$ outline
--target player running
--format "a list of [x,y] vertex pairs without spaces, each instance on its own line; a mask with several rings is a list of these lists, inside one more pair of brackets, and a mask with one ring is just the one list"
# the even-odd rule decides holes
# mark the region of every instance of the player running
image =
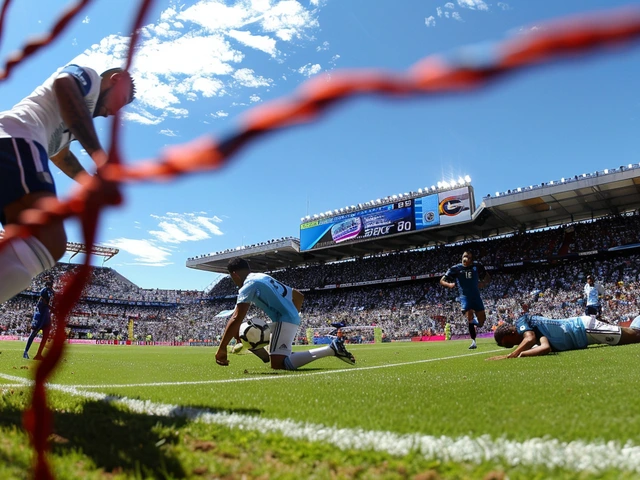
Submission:
[[477,349],[476,338],[477,334],[476,327],[482,327],[486,320],[485,308],[479,290],[489,283],[490,277],[482,264],[474,263],[472,252],[464,251],[462,258],[462,263],[452,266],[440,280],[440,284],[451,289],[457,285],[459,290],[459,296],[463,315],[468,319],[468,327],[472,342],[468,349]]
[[29,359],[28,352],[32,343],[38,334],[42,329],[43,335],[37,353],[33,360],[43,360],[42,352],[45,346],[49,336],[51,324],[51,314],[50,307],[54,294],[53,283],[50,279],[45,282],[45,288],[42,289],[36,306],[31,326],[31,333],[27,341],[23,356],[24,359]]
[[239,337],[239,329],[252,303],[263,311],[273,322],[268,354],[264,348],[251,351],[265,361],[269,360],[273,369],[294,370],[320,358],[334,356],[347,363],[354,365],[356,360],[351,353],[347,351],[341,338],[335,338],[330,345],[301,352],[292,352],[293,341],[300,324],[300,311],[303,301],[303,294],[295,289],[285,285],[268,275],[260,273],[251,273],[249,264],[245,259],[237,258],[230,261],[227,268],[232,279],[239,288],[236,307],[225,328],[216,356],[216,364],[223,366],[228,366],[227,347],[232,338]]

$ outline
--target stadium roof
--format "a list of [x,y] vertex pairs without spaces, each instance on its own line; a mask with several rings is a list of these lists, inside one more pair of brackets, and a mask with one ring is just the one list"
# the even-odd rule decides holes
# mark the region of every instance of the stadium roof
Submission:
[[544,184],[518,188],[493,196],[486,196],[469,221],[399,235],[382,237],[357,243],[335,245],[330,247],[301,252],[298,238],[288,238],[230,250],[224,252],[196,257],[187,261],[187,267],[227,274],[226,267],[229,260],[239,256],[248,259],[254,271],[270,271],[309,264],[324,263],[351,258],[457,242],[557,226],[631,212],[640,208],[640,166],[635,164],[625,167],[586,174]]

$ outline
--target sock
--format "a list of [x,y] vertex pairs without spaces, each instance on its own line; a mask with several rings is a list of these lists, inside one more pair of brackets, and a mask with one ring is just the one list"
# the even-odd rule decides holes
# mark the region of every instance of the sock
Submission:
[[28,353],[32,343],[37,335],[38,332],[34,330],[35,331],[32,331],[27,341],[27,342],[24,353]]
[[475,344],[476,334],[476,329],[474,324],[473,323],[469,323],[468,326],[470,335],[472,339],[474,344]]
[[300,352],[295,352],[285,359],[285,366],[287,370],[294,370],[320,358],[336,355],[329,345],[324,347],[318,348]]
[[39,240],[34,237],[30,237],[26,239],[16,238],[11,239],[0,251],[0,296],[0,304],[10,299],[30,285],[33,278],[39,274],[51,268],[55,265],[55,261],[44,245]]

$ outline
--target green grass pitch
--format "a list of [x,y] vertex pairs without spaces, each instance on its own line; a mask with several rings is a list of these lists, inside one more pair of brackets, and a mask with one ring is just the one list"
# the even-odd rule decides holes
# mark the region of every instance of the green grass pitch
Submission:
[[[335,358],[321,359],[296,372],[275,372],[251,354],[229,355],[231,366],[222,368],[214,363],[215,348],[88,345],[68,345],[62,364],[50,381],[48,397],[56,422],[51,440],[51,461],[57,478],[172,478],[455,479],[640,478],[640,374],[640,346],[597,347],[538,358],[490,361],[484,359],[505,352],[491,340],[480,340],[478,350],[467,351],[468,341],[381,344],[350,346],[358,365],[353,368]],[[30,381],[37,363],[21,359],[22,342],[0,342],[0,478],[30,478],[33,453],[22,427],[22,412],[30,403]]]

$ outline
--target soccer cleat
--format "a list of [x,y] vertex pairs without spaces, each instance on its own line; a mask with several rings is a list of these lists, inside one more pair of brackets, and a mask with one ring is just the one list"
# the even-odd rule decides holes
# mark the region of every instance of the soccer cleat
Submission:
[[351,365],[355,365],[356,361],[354,356],[345,348],[344,343],[341,339],[337,338],[331,342],[330,346],[334,352],[336,357],[345,362]]
[[468,349],[473,350],[473,349],[477,349],[477,345],[475,344],[471,344]]
[[24,352],[23,354],[23,358],[25,359],[29,359],[29,356],[27,352]]

